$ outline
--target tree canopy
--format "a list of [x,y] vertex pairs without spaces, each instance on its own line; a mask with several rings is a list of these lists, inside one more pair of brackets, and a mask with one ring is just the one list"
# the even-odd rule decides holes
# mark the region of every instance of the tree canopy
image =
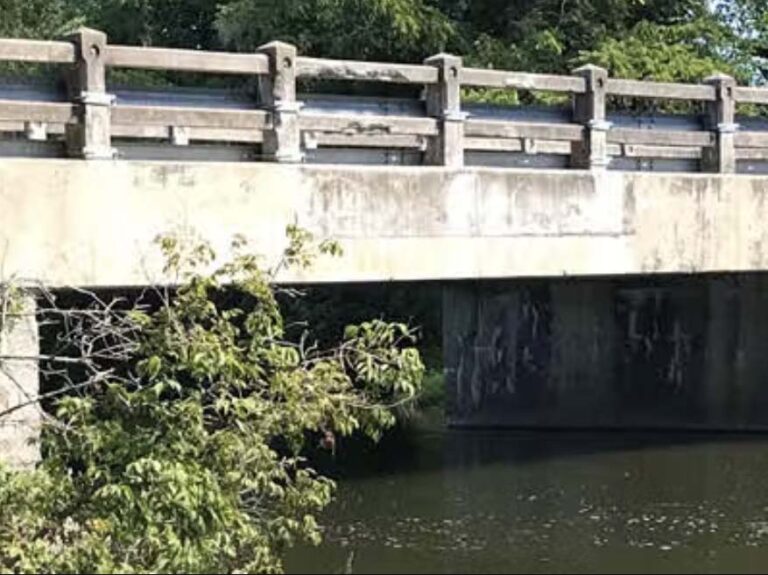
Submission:
[[442,50],[457,39],[456,25],[444,14],[424,0],[286,0],[276,3],[269,0],[238,0],[220,5],[216,25],[224,42],[240,50],[250,50],[271,39],[295,43],[303,53],[325,57],[390,60],[396,57],[402,60],[419,60],[425,56]]
[[417,62],[442,50],[462,54],[473,65],[563,74],[586,61],[597,63],[624,77],[669,80],[697,80],[715,70],[734,73],[745,81],[765,82],[768,77],[768,6],[761,0],[732,0],[714,3],[709,0],[349,0],[97,0],[0,0],[0,35],[9,36],[55,37],[82,23],[106,31],[114,42],[205,49],[226,47],[247,52],[268,41],[281,40],[297,44],[303,53],[315,56],[408,62]]
[[[122,306],[94,295],[88,309],[71,311],[53,306],[53,294],[41,314],[61,319],[58,339],[68,352],[51,354],[52,365],[78,366],[56,375],[58,385],[38,401],[51,401],[43,436],[44,461],[35,470],[10,472],[0,465],[0,571],[15,573],[261,573],[282,571],[282,552],[297,541],[318,542],[321,532],[314,517],[330,502],[334,482],[315,471],[303,455],[313,443],[333,450],[337,438],[360,432],[375,439],[394,422],[393,409],[415,398],[424,370],[411,327],[375,320],[348,326],[336,347],[321,348],[305,338],[290,341],[272,280],[283,266],[308,266],[319,253],[336,254],[340,249],[333,242],[314,243],[309,233],[291,226],[285,257],[272,268],[262,267],[261,258],[247,251],[244,241],[236,237],[233,258],[210,273],[215,256],[206,243],[190,243],[173,234],[159,239],[167,263],[166,272],[179,278],[177,290],[157,286],[148,291],[155,303],[141,300]],[[22,310],[0,318],[0,339]],[[0,301],[0,310],[15,310],[14,302]],[[3,407],[1,417],[17,406]]]
[[70,32],[85,21],[80,10],[76,9],[68,0],[0,0],[0,37],[37,38],[57,38]]

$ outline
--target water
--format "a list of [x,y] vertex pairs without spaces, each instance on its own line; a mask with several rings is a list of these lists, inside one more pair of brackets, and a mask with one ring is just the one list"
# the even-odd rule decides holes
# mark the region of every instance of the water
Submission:
[[730,437],[709,435],[545,434],[506,432],[410,431],[391,438],[378,448],[348,453],[330,464],[330,471],[341,480],[337,501],[322,518],[327,530],[324,544],[319,548],[300,548],[291,553],[286,566],[292,573],[343,573],[349,565],[353,573],[541,573],[562,572],[637,573],[766,572],[768,564],[768,436]]

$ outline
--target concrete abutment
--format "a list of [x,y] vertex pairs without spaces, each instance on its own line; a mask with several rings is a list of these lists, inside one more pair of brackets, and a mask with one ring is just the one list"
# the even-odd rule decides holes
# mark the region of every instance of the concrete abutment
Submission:
[[35,315],[36,306],[34,298],[26,297],[16,313],[7,315],[0,330],[0,413],[6,413],[0,417],[0,461],[16,468],[31,468],[40,460],[40,450],[39,441],[41,418],[40,408],[32,402],[40,393],[40,378],[37,357],[40,353],[40,341],[38,325]]
[[616,279],[607,278],[460,282],[445,284],[443,310],[444,351],[449,424],[459,427],[630,429],[768,430],[768,274],[729,274],[712,276],[644,276]]

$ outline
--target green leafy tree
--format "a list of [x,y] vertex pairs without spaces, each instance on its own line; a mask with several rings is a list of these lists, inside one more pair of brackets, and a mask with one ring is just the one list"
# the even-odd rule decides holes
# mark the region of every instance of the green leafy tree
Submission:
[[714,18],[705,18],[692,22],[675,25],[663,25],[641,22],[621,38],[607,38],[593,50],[582,52],[579,61],[588,62],[605,67],[615,77],[664,81],[700,82],[703,78],[716,72],[726,72],[737,75],[743,80],[748,80],[747,62],[722,49],[732,42],[732,33]]
[[280,40],[296,44],[303,54],[332,58],[351,58],[369,60],[419,61],[448,47],[456,38],[456,31],[451,20],[424,0],[283,0],[279,2],[268,0],[236,0],[221,6],[217,26],[224,42],[246,52],[268,41]]
[[196,49],[214,49],[218,43],[218,38],[214,23],[217,7],[222,3],[215,0],[70,0],[87,20],[90,26],[108,32],[110,40],[115,43],[150,46],[166,46]]
[[21,38],[53,38],[60,37],[75,30],[83,21],[81,13],[67,0],[0,0],[0,37]]
[[687,21],[706,9],[706,0],[471,0],[442,0],[439,5],[462,25],[467,53],[474,64],[506,69],[568,73],[581,53],[595,48],[608,38],[622,38],[636,23],[644,21],[661,24],[668,24]]
[[768,4],[762,0],[732,0],[728,2],[718,2],[717,7],[718,13],[726,24],[736,37],[735,45],[731,48],[730,53],[745,60],[748,65],[754,81],[761,84],[768,81]]
[[[0,471],[0,572],[280,572],[282,552],[297,541],[319,542],[321,532],[314,517],[330,502],[335,484],[317,473],[301,455],[306,446],[319,442],[332,449],[337,437],[361,432],[375,439],[394,422],[391,408],[410,400],[417,392],[424,371],[410,328],[375,320],[346,328],[341,344],[323,351],[305,341],[288,341],[272,278],[282,266],[307,266],[318,253],[337,253],[338,246],[327,242],[313,249],[310,235],[290,227],[291,242],[280,264],[269,270],[237,240],[233,260],[207,274],[215,255],[204,243],[189,249],[173,235],[161,239],[169,273],[177,274],[181,284],[172,294],[158,287],[153,309],[137,307],[120,312],[108,305],[108,313],[87,331],[84,341],[100,341],[95,354],[99,374],[78,394],[73,385],[54,401],[55,417],[47,424],[44,441],[45,460],[32,472]],[[129,361],[110,361],[127,355]]]

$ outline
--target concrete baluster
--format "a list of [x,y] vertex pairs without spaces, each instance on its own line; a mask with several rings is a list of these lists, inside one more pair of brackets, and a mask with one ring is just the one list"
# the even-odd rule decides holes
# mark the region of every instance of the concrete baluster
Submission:
[[271,129],[265,130],[263,148],[263,152],[267,160],[283,163],[299,163],[303,161],[299,116],[301,105],[296,99],[297,59],[297,50],[295,46],[281,42],[272,42],[258,48],[259,52],[265,54],[269,59],[269,75],[260,77],[261,96],[262,102],[271,112],[272,122]]
[[438,69],[438,83],[427,85],[426,94],[426,105],[427,115],[438,119],[439,135],[431,140],[427,148],[425,163],[431,165],[436,165],[457,168],[464,167],[464,127],[465,115],[461,110],[461,80],[462,58],[447,54],[439,54],[426,60],[424,64],[434,66]]
[[606,93],[608,73],[605,69],[591,65],[587,65],[574,70],[572,74],[584,78],[586,85],[586,93],[576,94],[574,98],[574,121],[585,126],[585,137],[582,141],[573,143],[572,148],[571,164],[573,168],[588,169],[606,169],[610,161],[608,153],[607,134],[611,127],[611,123],[606,120]]
[[734,93],[736,85],[735,79],[728,75],[718,74],[705,79],[705,83],[714,87],[716,92],[716,100],[707,103],[707,112],[705,118],[707,128],[715,133],[713,146],[704,150],[702,169],[707,172],[722,173],[736,173],[736,158],[735,135],[739,128],[735,120],[736,112]]
[[68,39],[75,45],[76,62],[68,83],[71,97],[79,106],[76,123],[66,124],[66,137],[68,156],[79,157],[86,159],[114,159],[115,151],[111,144],[111,107],[114,97],[106,92],[105,63],[107,36],[102,32],[82,27]]

